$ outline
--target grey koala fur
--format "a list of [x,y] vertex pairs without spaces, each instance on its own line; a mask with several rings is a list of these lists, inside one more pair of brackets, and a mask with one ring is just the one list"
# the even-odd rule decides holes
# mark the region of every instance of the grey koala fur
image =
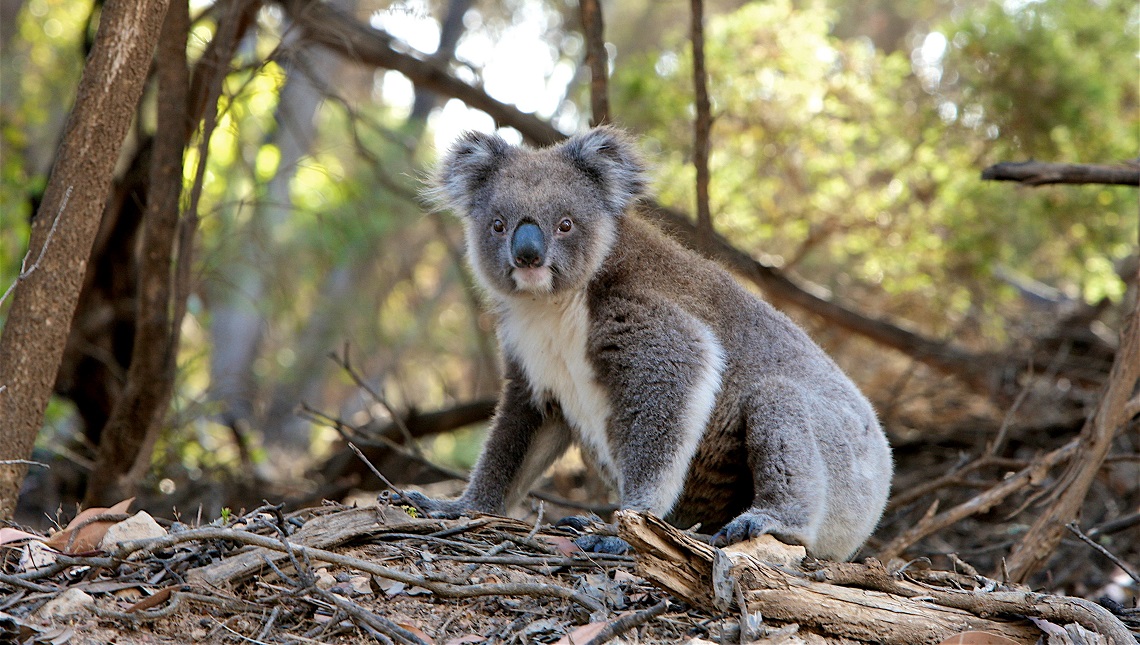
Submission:
[[645,170],[632,142],[619,130],[602,126],[546,149],[516,148],[497,136],[469,132],[456,142],[439,166],[432,196],[463,216],[470,264],[499,316],[498,329],[506,379],[491,430],[466,490],[458,500],[442,501],[416,496],[431,515],[454,516],[465,511],[502,512],[574,441],[618,494],[622,508],[650,511],[683,528],[700,522],[704,530],[720,529],[714,541],[723,545],[766,533],[806,547],[816,558],[848,559],[872,533],[886,504],[892,473],[891,452],[870,403],[834,362],[794,322],[740,286],[723,268],[678,245],[630,210],[645,188]]

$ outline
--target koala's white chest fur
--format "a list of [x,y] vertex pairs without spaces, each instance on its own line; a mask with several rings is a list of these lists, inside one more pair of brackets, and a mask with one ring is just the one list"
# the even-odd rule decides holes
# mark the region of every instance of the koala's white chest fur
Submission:
[[556,300],[545,297],[530,297],[506,298],[499,329],[500,340],[508,353],[521,364],[537,398],[548,391],[561,407],[563,414],[575,431],[584,448],[592,455],[605,476],[615,481],[617,472],[607,438],[606,428],[611,411],[610,401],[605,391],[596,381],[594,371],[587,358],[586,347],[589,323],[585,295],[579,291]]

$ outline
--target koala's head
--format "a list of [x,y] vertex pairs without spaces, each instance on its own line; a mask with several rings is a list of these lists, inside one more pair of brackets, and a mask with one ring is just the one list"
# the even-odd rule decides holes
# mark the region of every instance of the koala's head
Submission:
[[617,220],[645,188],[644,168],[634,146],[620,130],[602,126],[545,149],[531,149],[512,146],[496,135],[468,132],[455,143],[438,168],[433,192],[438,199],[464,217],[469,259],[476,274],[485,287],[499,294],[556,293],[583,287],[606,260],[615,240]]

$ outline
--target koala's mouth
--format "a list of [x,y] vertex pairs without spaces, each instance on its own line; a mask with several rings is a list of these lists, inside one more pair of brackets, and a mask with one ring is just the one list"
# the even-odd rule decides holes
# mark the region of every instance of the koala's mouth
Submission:
[[530,292],[552,292],[554,272],[549,266],[523,268],[515,267],[511,270],[511,277],[517,289]]

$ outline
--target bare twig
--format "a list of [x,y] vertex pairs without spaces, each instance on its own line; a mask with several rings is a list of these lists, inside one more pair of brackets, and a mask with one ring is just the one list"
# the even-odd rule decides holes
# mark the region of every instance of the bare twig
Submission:
[[914,526],[893,539],[879,551],[878,557],[884,561],[900,556],[905,549],[927,536],[953,524],[969,516],[987,511],[1010,495],[1041,479],[1052,468],[1073,455],[1077,448],[1077,441],[1073,440],[1061,447],[1036,459],[1016,474],[1007,478],[979,495],[942,513],[925,517]]
[[1065,532],[1065,527],[1077,517],[1096,475],[1100,470],[1118,432],[1130,419],[1124,414],[1140,377],[1140,298],[1132,304],[1120,334],[1120,344],[1113,362],[1109,377],[1102,390],[1100,398],[1075,441],[1076,449],[1067,469],[1053,486],[1054,496],[1051,503],[1021,538],[1010,553],[1007,566],[1013,580],[1023,582],[1041,568],[1053,553]]
[[1140,584],[1140,575],[1133,568],[1129,566],[1101,545],[1082,532],[1076,522],[1071,522],[1065,527],[1074,535],[1114,563],[1131,578],[1136,582]]
[[1048,184],[1079,184],[1140,185],[1140,164],[1135,161],[1117,165],[1056,163],[1028,161],[1024,162],[1004,162],[993,165],[985,169],[982,174],[982,179],[1000,181],[1014,181],[1033,186]]
[[0,298],[1,307],[17,284],[31,275],[38,269],[46,251],[52,240],[59,222],[73,191],[73,186],[69,185],[66,190],[43,245],[41,246],[36,259],[31,267],[27,267],[27,262],[31,254],[31,248],[26,252],[21,264],[21,270],[14,281],[8,287]]
[[115,566],[134,553],[148,554],[186,542],[204,540],[223,540],[251,545],[356,569],[375,576],[425,588],[441,597],[450,598],[467,598],[497,595],[508,596],[557,597],[577,603],[592,613],[603,611],[602,603],[572,589],[557,585],[537,583],[491,583],[471,585],[461,585],[433,580],[426,577],[383,566],[367,560],[336,553],[323,549],[292,543],[285,539],[278,539],[241,530],[213,527],[203,527],[170,534],[156,538],[123,542],[106,558],[86,558],[82,560],[92,566]]
[[409,449],[419,458],[423,458],[422,451],[410,432],[401,415],[397,413],[380,391],[377,390],[368,384],[363,377],[351,364],[349,343],[345,342],[343,349],[343,355],[339,356],[334,353],[330,353],[330,358],[346,371],[355,383],[364,390],[387,411],[390,417],[400,431]]

